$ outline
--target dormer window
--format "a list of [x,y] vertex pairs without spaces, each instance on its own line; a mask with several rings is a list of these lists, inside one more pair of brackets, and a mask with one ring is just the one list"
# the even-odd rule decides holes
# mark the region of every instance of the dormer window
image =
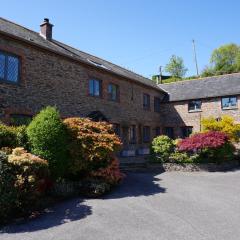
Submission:
[[0,80],[5,82],[14,83],[18,83],[20,78],[20,60],[18,56],[8,53],[1,51],[0,52]]

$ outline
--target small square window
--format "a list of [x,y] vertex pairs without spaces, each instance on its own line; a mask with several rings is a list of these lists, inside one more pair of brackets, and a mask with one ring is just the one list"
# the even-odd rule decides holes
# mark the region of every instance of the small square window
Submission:
[[197,111],[201,111],[201,107],[202,103],[201,100],[191,100],[193,101],[189,101],[188,106],[188,111],[191,112]]
[[92,96],[100,97],[101,95],[101,82],[100,80],[92,79],[90,80],[89,81],[89,94]]
[[150,95],[148,94],[143,94],[143,107],[145,110],[149,110],[150,108]]
[[221,103],[222,107],[222,109],[232,109],[237,108],[237,97],[235,96],[231,96],[233,97],[222,97]]

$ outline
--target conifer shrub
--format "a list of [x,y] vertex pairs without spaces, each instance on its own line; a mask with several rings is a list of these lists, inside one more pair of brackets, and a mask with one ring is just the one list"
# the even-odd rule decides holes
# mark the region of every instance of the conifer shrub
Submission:
[[31,152],[36,155],[48,161],[51,174],[54,178],[63,177],[68,166],[67,145],[67,134],[65,126],[62,121],[59,113],[55,107],[47,107],[41,111],[32,121],[27,128],[27,134],[29,141]]

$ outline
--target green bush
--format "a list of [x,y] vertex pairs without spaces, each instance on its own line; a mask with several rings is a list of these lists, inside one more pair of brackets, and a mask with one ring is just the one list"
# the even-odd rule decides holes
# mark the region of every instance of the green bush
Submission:
[[12,217],[12,216],[16,210],[17,189],[15,188],[16,176],[13,171],[12,167],[10,163],[8,163],[7,156],[4,152],[0,152],[0,223],[5,223],[8,219]]
[[27,128],[27,133],[31,150],[31,152],[49,161],[49,168],[52,176],[56,178],[64,176],[64,174],[67,168],[68,163],[67,154],[67,133],[64,125],[61,120],[59,113],[55,107],[47,107],[40,112],[32,121]]
[[153,139],[151,147],[151,151],[155,157],[155,161],[167,162],[168,161],[171,154],[173,153],[174,149],[174,141],[170,138],[168,136],[162,135]]
[[28,142],[26,132],[26,127],[24,126],[17,126],[19,127],[12,126],[8,126],[1,123],[0,126],[0,148],[5,147],[14,148],[20,146],[25,147],[26,149]]
[[176,151],[177,152],[172,153],[169,158],[169,161],[173,163],[193,163],[193,159],[189,156],[188,155],[188,154],[184,152],[180,152]]

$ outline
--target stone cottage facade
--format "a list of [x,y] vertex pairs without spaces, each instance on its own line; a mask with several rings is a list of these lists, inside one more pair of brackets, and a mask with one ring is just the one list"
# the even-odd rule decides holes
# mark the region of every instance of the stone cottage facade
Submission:
[[[0,120],[11,124],[17,120],[27,119],[32,117],[44,107],[49,105],[56,106],[59,110],[63,118],[75,116],[91,118],[96,121],[103,120],[112,123],[116,132],[121,138],[123,143],[122,156],[144,155],[149,153],[149,144],[154,136],[161,134],[166,134],[172,137],[181,136],[180,128],[187,135],[191,130],[195,131],[199,130],[201,118],[208,115],[220,116],[223,112],[219,107],[219,100],[221,96],[240,95],[240,89],[236,87],[240,82],[240,73],[228,78],[234,79],[234,86],[227,92],[219,92],[218,88],[213,95],[201,96],[201,88],[206,86],[197,86],[199,95],[187,95],[188,89],[177,84],[157,85],[152,81],[114,64],[71,47],[53,39],[53,26],[47,18],[40,26],[40,33],[35,32],[0,17]],[[201,111],[188,112],[188,100],[202,99]],[[226,112],[235,116],[238,121],[239,113],[237,109],[230,109]],[[190,80],[183,83],[191,86]],[[205,82],[205,80],[197,80],[192,82]],[[179,90],[183,88],[184,94]],[[189,92],[194,93],[191,89]]]
[[160,84],[159,87],[168,93],[168,97],[163,102],[161,106],[161,114],[165,126],[162,128],[168,129],[168,133],[172,134],[173,138],[183,138],[187,136],[192,132],[197,132],[201,130],[201,119],[209,117],[213,117],[219,119],[224,115],[229,115],[233,117],[236,122],[240,123],[240,112],[239,108],[240,100],[240,73],[236,73],[232,74],[205,78],[197,80],[190,80],[166,84]]

